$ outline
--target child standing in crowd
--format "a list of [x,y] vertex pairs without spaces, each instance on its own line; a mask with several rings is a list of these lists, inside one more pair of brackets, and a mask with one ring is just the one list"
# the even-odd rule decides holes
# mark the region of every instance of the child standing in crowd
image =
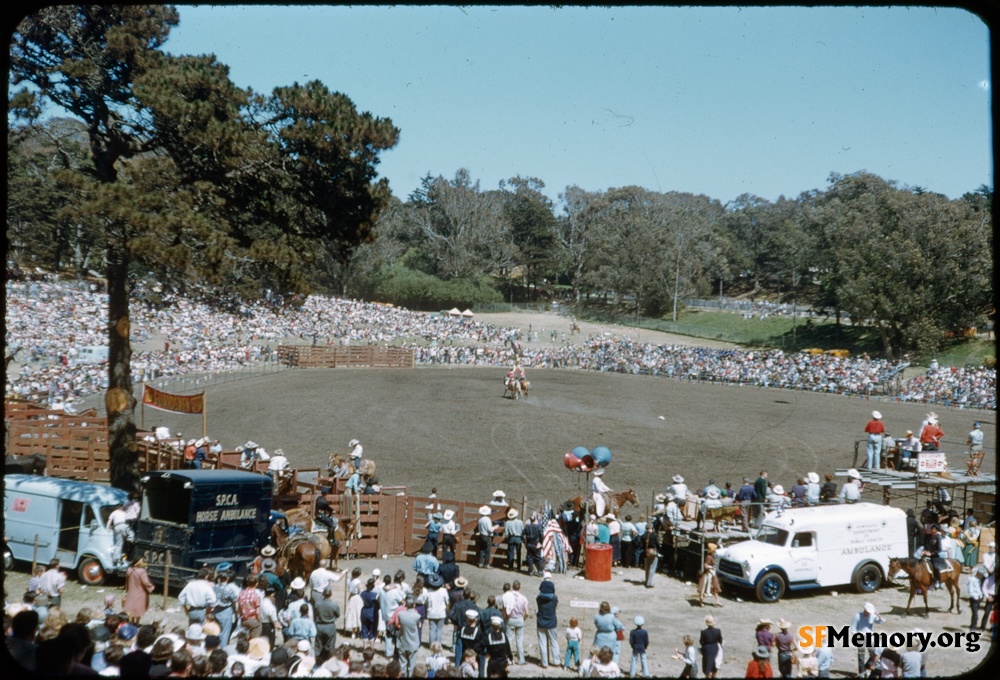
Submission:
[[475,678],[479,677],[478,664],[476,650],[472,648],[466,648],[463,653],[463,660],[460,669],[460,676],[463,678]]
[[580,650],[580,642],[582,639],[582,630],[579,626],[578,619],[574,617],[569,620],[569,626],[565,629],[566,643],[566,653],[564,661],[564,667],[570,670],[570,662],[571,658],[575,659],[575,667],[579,668],[581,663]]
[[643,628],[644,624],[644,618],[640,615],[635,615],[634,620],[635,627],[630,633],[629,638],[629,642],[632,649],[632,658],[630,666],[629,676],[635,678],[637,665],[641,665],[641,673],[644,678],[650,677],[648,670],[647,657],[647,651],[649,644],[648,632]]
[[683,644],[685,648],[683,653],[675,648],[675,652],[672,656],[673,659],[684,661],[685,666],[679,678],[693,678],[697,676],[697,649],[694,645],[694,640],[692,636],[686,635],[683,639]]

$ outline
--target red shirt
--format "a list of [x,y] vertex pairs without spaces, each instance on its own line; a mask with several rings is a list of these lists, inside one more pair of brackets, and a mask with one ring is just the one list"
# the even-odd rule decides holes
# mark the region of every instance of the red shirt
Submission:
[[922,429],[920,439],[922,443],[939,442],[944,433],[936,424],[929,423]]
[[880,419],[874,419],[868,422],[864,430],[866,433],[873,434],[885,434],[885,427],[883,423]]
[[745,676],[745,678],[773,678],[773,671],[770,662],[766,661],[762,664],[756,659],[752,659],[748,664]]

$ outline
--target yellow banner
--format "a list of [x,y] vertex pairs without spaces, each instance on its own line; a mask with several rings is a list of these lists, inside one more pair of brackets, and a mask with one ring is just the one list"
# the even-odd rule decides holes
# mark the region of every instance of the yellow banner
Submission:
[[193,414],[203,413],[205,408],[204,393],[193,395],[177,395],[166,393],[144,385],[143,398],[143,404],[162,410],[178,413]]

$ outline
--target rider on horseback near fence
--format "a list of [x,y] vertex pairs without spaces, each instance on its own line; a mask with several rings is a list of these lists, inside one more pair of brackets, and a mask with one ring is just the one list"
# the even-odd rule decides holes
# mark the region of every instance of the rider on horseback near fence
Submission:
[[603,517],[611,504],[611,490],[603,480],[604,469],[599,469],[594,471],[594,477],[591,483],[591,489],[597,517]]

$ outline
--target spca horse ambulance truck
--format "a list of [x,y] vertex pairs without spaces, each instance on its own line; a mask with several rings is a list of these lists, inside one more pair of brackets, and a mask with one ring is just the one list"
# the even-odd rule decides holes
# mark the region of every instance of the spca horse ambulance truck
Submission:
[[755,539],[735,543],[719,551],[717,573],[719,579],[731,585],[752,590],[761,602],[776,602],[789,590],[851,585],[861,593],[874,592],[886,577],[890,558],[908,555],[906,517],[902,509],[870,503],[857,503],[796,508],[766,515]]
[[135,539],[132,551],[133,558],[142,554],[148,564],[147,571],[154,582],[163,583],[167,578],[167,562],[169,557],[169,585],[182,586],[204,566],[216,567],[221,562],[231,562],[237,575],[246,573],[246,564],[257,556],[257,547],[267,536],[272,498],[272,479],[264,474],[232,470],[171,470],[146,473],[141,480],[141,510],[135,529]]

